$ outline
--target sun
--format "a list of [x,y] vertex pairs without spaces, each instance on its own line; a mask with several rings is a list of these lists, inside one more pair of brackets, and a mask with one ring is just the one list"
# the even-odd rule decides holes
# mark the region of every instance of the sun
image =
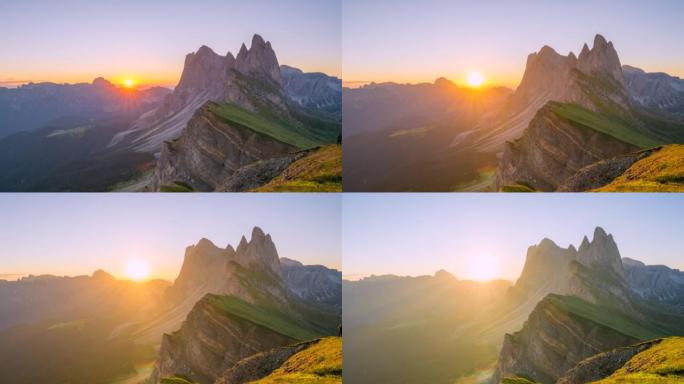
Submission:
[[480,281],[487,281],[495,279],[497,276],[498,270],[497,265],[497,261],[493,258],[489,256],[481,256],[470,260],[469,271],[469,278]]
[[138,281],[149,277],[149,267],[146,261],[139,259],[132,259],[127,262],[126,270],[126,274],[130,279]]
[[133,87],[135,83],[133,79],[127,78],[129,79],[125,79],[123,83],[126,88],[131,88]]
[[485,81],[485,78],[480,71],[469,71],[466,77],[466,81],[468,85],[474,88],[480,87]]

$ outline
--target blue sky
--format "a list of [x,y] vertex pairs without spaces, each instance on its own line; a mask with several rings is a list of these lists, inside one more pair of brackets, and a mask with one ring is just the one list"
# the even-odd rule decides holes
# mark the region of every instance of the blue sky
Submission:
[[186,54],[196,51],[202,45],[207,45],[223,56],[229,51],[236,55],[244,41],[249,47],[253,33],[258,33],[271,42],[281,63],[299,67],[307,71],[323,71],[338,76],[341,70],[341,0],[195,0],[119,0],[115,1],[93,0],[2,0],[0,4],[0,69],[0,82],[33,80],[63,82],[90,81],[98,76],[117,79],[130,76],[142,83],[175,83],[179,78]]
[[591,46],[595,34],[600,33],[614,42],[622,63],[640,67],[649,71],[662,71],[684,77],[684,52],[682,48],[684,2],[677,0],[575,0],[571,1],[549,0],[429,0],[423,1],[401,0],[344,0],[343,5],[343,75],[345,81],[387,81],[410,82],[433,81],[441,75],[459,82],[468,70],[479,70],[489,79],[487,83],[516,86],[522,77],[527,55],[538,50],[544,45],[550,45],[563,55],[572,50],[577,55],[585,41]]
[[106,194],[0,194],[0,210],[3,214],[0,229],[0,275],[13,274],[44,274],[71,275],[90,274],[100,267],[117,276],[123,275],[128,259],[143,259],[149,263],[152,275],[169,279],[175,278],[181,266],[185,248],[205,236],[221,247],[231,244],[236,247],[243,234],[249,239],[253,226],[257,225],[272,236],[280,256],[299,260],[307,264],[322,264],[337,268],[341,266],[340,221],[340,195],[334,194]]
[[435,194],[406,194],[344,194],[343,199],[343,267],[346,278],[357,278],[368,274],[430,275],[441,269],[446,269],[457,277],[468,278],[471,264],[479,258],[492,258],[499,277],[514,280],[522,270],[527,248],[548,237],[564,248],[571,244],[578,246],[585,234],[591,239],[596,225],[613,234],[622,256],[640,260],[648,264],[663,264],[684,270],[684,194],[469,194],[465,193]]

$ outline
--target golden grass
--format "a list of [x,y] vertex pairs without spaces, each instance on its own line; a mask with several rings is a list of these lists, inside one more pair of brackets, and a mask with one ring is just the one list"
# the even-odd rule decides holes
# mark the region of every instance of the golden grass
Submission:
[[258,192],[342,192],[342,149],[341,145],[327,145],[321,147],[308,155],[294,162],[280,175],[268,183],[254,190]]
[[684,191],[684,145],[673,144],[665,146],[660,149],[649,156],[636,162],[626,171],[620,176],[608,184],[595,190],[598,192],[680,192]]
[[612,384],[633,383],[656,384],[684,383],[684,337],[673,337],[668,338],[648,349],[641,352],[630,359],[623,367],[616,371],[611,376],[596,382],[599,384]]
[[312,346],[290,357],[283,365],[268,376],[260,380],[253,382],[253,384],[333,384],[342,383],[342,337],[328,337],[321,340]]

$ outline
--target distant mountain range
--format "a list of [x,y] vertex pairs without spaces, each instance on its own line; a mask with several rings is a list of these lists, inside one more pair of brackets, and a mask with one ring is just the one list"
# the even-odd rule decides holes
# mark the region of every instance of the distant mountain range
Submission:
[[[388,382],[406,383],[423,382],[436,383],[481,382],[483,377],[491,377],[491,383],[553,383],[565,377],[565,383],[586,383],[569,378],[587,373],[585,360],[601,353],[647,341],[684,333],[681,305],[684,300],[681,272],[662,266],[648,266],[630,259],[621,259],[615,239],[600,228],[596,228],[591,242],[586,236],[578,247],[561,248],[548,238],[529,248],[522,273],[514,284],[503,281],[484,283],[460,280],[445,272],[438,272],[435,276],[413,277],[382,276],[343,282],[345,338],[345,379],[357,383]],[[592,360],[593,381],[606,378],[619,370],[636,353],[620,353],[621,359]]]
[[[307,266],[290,259],[280,259],[271,237],[255,226],[249,242],[244,236],[237,247],[219,248],[205,238],[187,248],[183,265],[173,284],[161,281],[138,283],[118,280],[103,271],[80,277],[31,276],[14,282],[0,280],[0,371],[4,379],[16,384],[52,381],[91,384],[129,382],[133,380],[161,383],[181,379],[193,383],[244,383],[248,376],[252,382],[270,375],[283,375],[275,371],[299,354],[317,354],[338,370],[319,374],[321,380],[333,380],[341,371],[341,344],[337,338],[341,321],[341,273],[322,266]],[[291,374],[308,368],[299,366]]]
[[[515,91],[496,89],[468,90],[451,85],[452,93],[440,92],[438,83],[417,85],[373,84],[356,89],[344,89],[345,137],[348,143],[345,158],[348,190],[368,191],[375,190],[396,191],[409,190],[442,191],[447,190],[478,191],[497,190],[510,191],[599,190],[628,173],[633,182],[609,187],[622,190],[680,190],[682,186],[678,178],[683,172],[669,156],[652,156],[657,150],[640,157],[641,150],[660,149],[661,145],[684,144],[683,80],[661,73],[649,73],[621,64],[615,46],[598,34],[591,49],[585,44],[579,54],[561,55],[548,46],[528,56],[524,76]],[[674,146],[665,150],[676,159],[682,156],[682,146]],[[647,172],[643,168],[656,169],[660,167],[666,170]],[[464,99],[463,94],[474,95]]]
[[[243,44],[237,56],[220,56],[205,46],[187,56],[181,79],[173,91],[157,88],[144,91],[120,89],[99,78],[92,84],[65,85],[47,84],[31,84],[15,89],[0,89],[0,148],[6,148],[0,159],[0,191],[99,191],[106,190],[141,191],[172,191],[195,190],[244,191],[262,187],[285,172],[292,163],[317,154],[318,147],[339,144],[341,128],[341,80],[321,73],[305,73],[298,69],[280,65],[271,44],[256,34],[249,49]],[[308,175],[292,178],[307,189],[341,188],[341,168],[309,160]]]

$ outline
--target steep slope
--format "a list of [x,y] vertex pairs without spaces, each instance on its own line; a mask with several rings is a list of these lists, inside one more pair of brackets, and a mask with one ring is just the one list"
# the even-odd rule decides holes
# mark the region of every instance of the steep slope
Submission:
[[[569,56],[564,62],[571,67],[568,83],[565,74],[558,78],[554,75],[540,76],[551,84],[566,83],[565,89],[570,93],[556,94],[534,109],[533,118],[523,120],[524,129],[513,135],[510,127],[502,128],[512,141],[506,143],[497,174],[497,188],[505,190],[516,185],[523,185],[533,190],[553,191],[561,187],[583,168],[607,159],[663,144],[680,142],[684,140],[682,123],[669,118],[666,113],[644,109],[630,97],[617,54],[612,45],[598,35],[591,51],[585,47],[576,62]],[[613,177],[624,161],[601,165],[594,169],[594,173],[607,172]],[[516,93],[526,84],[524,79]],[[538,94],[539,90],[532,88],[532,94]],[[535,74],[533,65],[529,71]]]
[[[341,296],[328,306],[314,305],[300,297],[319,297],[324,288],[310,284],[287,283],[283,277],[284,271],[271,237],[255,226],[250,242],[242,238],[236,249],[229,245],[223,250],[204,238],[195,246],[188,247],[181,272],[167,294],[170,310],[148,329],[150,333],[165,332],[152,379],[155,383],[165,378],[184,377],[199,383],[213,383],[221,374],[246,357],[274,348],[335,333],[340,321]],[[340,272],[326,270],[330,275]],[[301,264],[300,268],[310,268]]]
[[595,112],[609,108],[619,114],[628,114],[629,98],[624,86],[624,79],[617,53],[611,42],[607,42],[603,36],[597,34],[591,49],[585,44],[577,58],[572,52],[567,56],[562,56],[550,47],[545,45],[538,53],[529,54],[525,71],[520,84],[506,105],[498,112],[478,124],[478,131],[486,132],[477,141],[477,148],[482,151],[500,151],[506,142],[520,137],[539,110],[550,101],[576,104]]
[[291,162],[278,175],[262,185],[255,186],[252,190],[259,192],[278,192],[282,191],[297,192],[342,192],[342,145],[326,145],[310,151],[306,151],[302,156],[293,157]]
[[640,352],[633,357],[619,369],[608,377],[597,382],[597,384],[607,384],[633,382],[644,382],[658,384],[674,383],[684,381],[684,376],[682,369],[684,366],[684,340],[681,336],[680,337],[667,338],[659,342],[652,343],[650,347]]
[[571,296],[549,295],[538,304],[521,331],[506,335],[493,379],[496,384],[504,377],[520,375],[541,383],[554,383],[557,379],[583,359],[609,349],[634,343],[638,341],[658,336],[659,335],[643,327],[636,321],[615,310],[607,310],[602,307]]
[[[589,243],[585,237],[577,252],[577,258],[568,263],[564,283],[554,288],[557,292],[549,293],[537,304],[520,331],[505,335],[493,381],[497,383],[506,377],[523,377],[539,383],[553,383],[583,359],[613,348],[625,346],[641,341],[683,332],[684,318],[661,303],[634,294],[637,288],[632,286],[614,241],[601,228],[596,229],[594,242]],[[641,293],[653,294],[655,290],[650,287]],[[535,276],[541,276],[545,271],[540,269]],[[597,237],[601,240],[595,245]]]
[[[643,154],[647,156],[637,156],[632,164],[620,174],[608,183],[594,187],[597,192],[679,192],[684,191],[684,145],[673,144],[656,148]],[[584,173],[593,174],[595,170],[589,167]],[[582,179],[586,174],[582,174],[577,177]],[[603,167],[597,163],[597,167]]]
[[[222,58],[205,46],[195,54],[189,55],[179,86],[156,113],[148,117],[151,122],[139,121],[140,126],[119,135],[114,144],[121,140],[129,140],[138,150],[161,152],[155,173],[152,189],[160,190],[169,185],[188,185],[189,189],[202,191],[225,190],[237,191],[253,188],[256,183],[266,183],[297,157],[297,152],[337,141],[341,123],[328,115],[338,104],[317,107],[314,102],[322,102],[318,84],[308,84],[318,80],[304,79],[307,74],[288,72],[287,78],[291,94],[286,90],[276,56],[270,44],[255,34],[249,50],[243,45],[235,60],[230,53]],[[232,175],[239,177],[239,181],[231,180]]]
[[[281,258],[280,261],[283,279],[290,292],[304,302],[320,305],[337,307],[342,301],[342,275],[340,271],[331,269],[321,265],[304,265],[300,262],[286,258]],[[341,313],[341,307],[338,308]]]
[[263,384],[276,383],[331,384],[342,382],[342,339],[338,337],[330,337],[278,348],[258,354],[243,360],[234,367],[227,371],[214,384],[240,384],[250,382]]

